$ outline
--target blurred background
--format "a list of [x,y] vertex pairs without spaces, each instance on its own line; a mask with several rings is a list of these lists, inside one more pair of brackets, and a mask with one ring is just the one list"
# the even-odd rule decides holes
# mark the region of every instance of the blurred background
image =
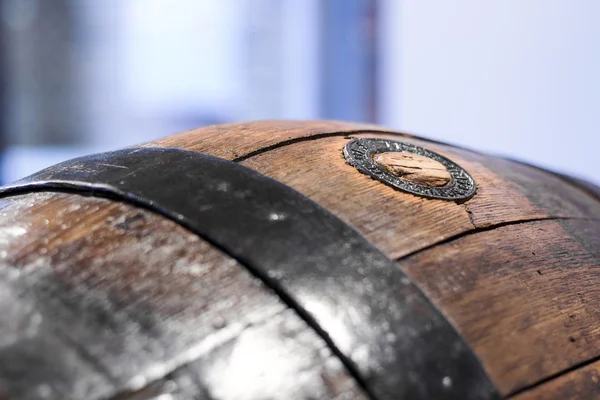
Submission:
[[0,0],[0,147],[2,152],[0,176],[5,183],[67,158],[123,147],[209,124],[258,119],[334,119],[371,122],[450,143],[523,160],[600,183],[598,147],[600,143],[600,0],[174,0]]

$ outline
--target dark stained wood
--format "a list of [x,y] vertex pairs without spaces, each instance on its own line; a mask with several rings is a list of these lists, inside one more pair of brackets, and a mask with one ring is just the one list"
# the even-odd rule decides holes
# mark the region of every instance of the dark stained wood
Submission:
[[539,386],[510,398],[516,400],[572,400],[595,399],[600,398],[600,363],[594,363],[566,374]]
[[552,376],[600,355],[599,338],[600,310],[597,306],[600,301],[600,223],[577,220],[532,222],[502,227],[489,231],[471,234],[400,261],[399,265],[442,310],[473,347],[496,385],[506,395]]
[[[49,398],[102,399],[119,394],[116,398],[149,399],[142,387],[161,388],[186,397],[234,399],[239,397],[232,379],[255,398],[267,398],[275,391],[287,398],[364,398],[361,390],[321,339],[292,311],[235,261],[176,224],[150,212],[108,200],[68,194],[38,193],[3,199],[0,210],[0,333],[0,393],[6,391],[10,399]],[[54,377],[66,385],[54,386],[46,383],[49,364],[58,375]],[[276,380],[283,374],[298,380]],[[23,383],[13,377],[27,379]]]

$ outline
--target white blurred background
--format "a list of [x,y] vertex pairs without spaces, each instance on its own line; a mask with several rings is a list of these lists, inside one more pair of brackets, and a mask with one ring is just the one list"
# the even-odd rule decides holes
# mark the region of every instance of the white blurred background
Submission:
[[595,147],[600,145],[600,2],[591,0],[176,0],[0,0],[1,31],[0,78],[2,181],[11,181],[69,157],[127,146],[196,127],[216,123],[258,119],[333,119],[374,122],[396,129],[479,150],[523,160],[600,183],[600,157]]

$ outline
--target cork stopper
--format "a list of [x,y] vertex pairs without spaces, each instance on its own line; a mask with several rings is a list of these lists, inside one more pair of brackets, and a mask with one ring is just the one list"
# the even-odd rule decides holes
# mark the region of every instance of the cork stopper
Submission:
[[405,180],[424,185],[437,187],[446,185],[452,180],[451,175],[441,163],[427,157],[411,153],[403,152],[385,152],[373,155],[373,162],[382,169],[391,174],[399,177]]

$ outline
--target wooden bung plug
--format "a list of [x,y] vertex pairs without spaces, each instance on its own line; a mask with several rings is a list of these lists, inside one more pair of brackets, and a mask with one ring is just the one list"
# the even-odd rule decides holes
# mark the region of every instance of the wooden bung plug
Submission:
[[441,163],[430,158],[422,156],[417,154],[404,152],[386,152],[373,155],[373,162],[389,173],[409,181],[419,184],[438,187],[448,184],[451,180],[451,175]]

